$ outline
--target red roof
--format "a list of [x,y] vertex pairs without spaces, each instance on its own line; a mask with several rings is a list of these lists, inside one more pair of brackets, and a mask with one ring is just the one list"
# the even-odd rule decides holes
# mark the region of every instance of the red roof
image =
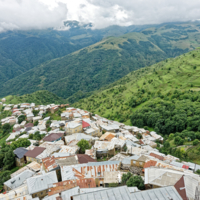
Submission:
[[51,134],[43,138],[43,141],[47,141],[51,142],[56,140],[62,137],[63,137],[64,133],[51,133]]
[[98,162],[96,160],[92,158],[88,155],[84,154],[77,154],[78,160],[80,164],[91,162]]
[[178,181],[177,182],[174,186],[179,194],[182,198],[183,200],[187,200],[187,197],[185,188],[185,184],[183,176],[182,176],[180,180]]
[[187,169],[189,169],[189,166],[185,165],[183,165],[182,168]]
[[32,123],[28,123],[23,127],[27,127],[25,128],[29,127],[33,127],[35,125]]
[[155,166],[157,162],[158,161],[149,160],[151,161],[149,161],[144,164],[144,168],[148,168],[152,166]]
[[145,143],[140,139],[139,141],[141,145]]
[[40,147],[36,147],[32,150],[27,151],[27,152],[24,156],[35,158],[45,150],[47,148]]
[[156,154],[154,153],[150,153],[150,156],[152,156],[158,159],[163,161],[164,159],[164,157]]
[[84,121],[82,121],[82,128],[90,127],[90,124]]

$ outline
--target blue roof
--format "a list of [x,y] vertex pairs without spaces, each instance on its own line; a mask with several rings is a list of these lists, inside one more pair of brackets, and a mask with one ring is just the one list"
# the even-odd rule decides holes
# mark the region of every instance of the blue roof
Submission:
[[23,158],[25,154],[28,150],[22,147],[20,147],[14,150],[14,153],[19,159]]

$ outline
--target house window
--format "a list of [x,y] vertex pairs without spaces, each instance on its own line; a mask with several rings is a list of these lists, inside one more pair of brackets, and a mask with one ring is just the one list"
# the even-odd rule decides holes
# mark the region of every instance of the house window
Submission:
[[43,193],[44,192],[41,192],[41,196]]
[[35,194],[35,197],[37,197],[37,194]]
[[98,176],[102,175],[101,174],[101,172],[98,172]]

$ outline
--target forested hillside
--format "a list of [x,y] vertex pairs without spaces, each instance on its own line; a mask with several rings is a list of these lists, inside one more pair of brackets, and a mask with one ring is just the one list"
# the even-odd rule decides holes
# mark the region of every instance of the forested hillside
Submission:
[[66,103],[66,100],[65,100],[50,92],[45,90],[43,91],[37,91],[33,93],[29,94],[27,94],[20,96],[10,95],[5,97],[6,99],[6,103],[9,104],[29,103],[35,103],[37,105],[45,105],[53,103],[56,104],[61,104]]
[[12,31],[0,33],[0,84],[21,74],[49,60],[63,56],[85,47],[86,47],[100,41],[105,37],[112,36],[119,36],[129,32],[140,31],[148,27],[151,27],[152,25],[135,26],[123,27],[117,26],[113,26],[103,29],[94,30],[89,27],[90,24],[81,25],[76,21],[66,21],[64,27],[61,28],[65,29],[68,26],[67,30],[55,30],[51,29],[45,30],[15,31]]
[[200,50],[198,49],[175,58],[168,59],[152,66],[148,67],[132,72],[118,81],[110,85],[103,89],[98,91],[88,98],[81,100],[73,105],[104,116],[110,119],[117,120],[140,127],[149,126],[147,127],[154,128],[158,133],[170,135],[170,133],[181,132],[186,130],[191,131],[200,131],[200,121],[199,117],[200,111],[200,78],[199,80],[200,72]]
[[154,28],[150,28],[145,30],[140,33],[131,33],[118,37],[110,37],[88,47],[63,57],[48,61],[37,67],[13,79],[6,82],[0,89],[0,93],[3,97],[9,94],[17,94],[21,95],[27,93],[31,93],[38,90],[48,90],[64,98],[68,98],[68,102],[74,102],[96,90],[121,78],[132,71],[155,63],[170,57],[174,57],[194,49],[200,45],[200,26],[194,23],[184,24],[185,23],[176,25],[174,24],[169,24]]

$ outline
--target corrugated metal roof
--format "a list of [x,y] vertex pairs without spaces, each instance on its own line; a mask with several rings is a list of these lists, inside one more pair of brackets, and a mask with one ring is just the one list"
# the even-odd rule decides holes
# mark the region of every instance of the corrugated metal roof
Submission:
[[67,136],[65,136],[65,141],[68,143],[73,140],[81,141],[79,140],[83,139],[88,141],[92,140],[94,140],[96,139],[92,136],[82,133],[74,133],[74,134]]
[[37,172],[39,171],[41,166],[39,166],[41,165],[34,161],[29,164],[21,168],[15,172],[11,174],[11,178],[12,178],[17,175],[21,173],[26,170],[28,170],[28,169],[32,171]]
[[188,176],[184,176],[184,181],[186,190],[186,194],[189,199],[195,199],[195,192],[198,185],[199,187],[200,178],[198,177],[199,178],[195,178],[191,176],[186,175]]
[[89,200],[93,199],[104,200],[131,200],[131,196],[129,191],[127,187],[125,186],[120,186],[122,187],[113,188],[105,190],[96,191],[84,194],[75,195],[73,196],[73,200]]
[[65,146],[61,146],[61,151],[60,149],[59,153],[66,153],[75,154],[79,149],[79,147],[77,146],[69,146],[63,145]]
[[121,181],[122,175],[126,172],[115,171],[111,171],[113,172],[104,172],[104,183],[121,183]]
[[50,196],[55,194],[60,193],[64,191],[72,188],[77,187],[77,183],[76,180],[69,180],[61,182],[60,182],[49,185],[48,195]]
[[103,162],[94,162],[85,164],[81,164],[70,166],[65,166],[61,167],[62,180],[64,181],[65,180],[77,179],[86,178],[104,177],[104,172],[107,171],[117,171],[118,169],[119,161],[107,161]]
[[174,166],[182,168],[183,166],[183,164],[175,161],[172,161],[170,164]]
[[55,195],[45,197],[45,198],[42,199],[44,200],[56,200],[57,197],[61,197],[60,196],[59,194],[53,194]]
[[78,159],[77,155],[72,155],[74,156],[70,156],[62,158],[58,158],[57,157],[56,162],[61,168],[63,166],[74,165],[78,164]]
[[152,156],[160,160],[164,160],[164,157],[159,155],[155,153],[150,153],[150,156]]
[[128,187],[129,192],[132,193],[140,191],[137,187]]
[[110,141],[117,135],[111,132],[107,132],[101,136],[99,140],[106,141]]
[[158,186],[162,187],[166,186],[175,185],[176,182],[181,178],[183,174],[182,172],[170,170],[162,169],[152,167],[150,168],[145,168],[145,184],[149,184]]
[[78,161],[81,165],[83,163],[94,162],[98,162],[96,160],[92,158],[88,155],[84,154],[77,154],[78,160]]
[[47,173],[43,175],[40,175],[35,177],[29,178],[27,179],[27,183],[29,194],[32,194],[43,190],[48,189],[48,185],[51,184],[58,182],[56,172],[54,171]]
[[108,141],[95,141],[94,148],[98,151],[107,151],[113,149],[114,149],[114,143],[112,143]]
[[41,166],[40,165],[40,164],[34,161],[32,162],[25,167],[27,167],[32,170],[36,172],[38,172],[39,171]]
[[55,153],[51,155],[55,157],[55,158],[60,157],[70,156],[72,154],[68,153]]
[[71,200],[71,196],[78,194],[79,194],[79,192],[80,188],[78,187],[74,187],[76,188],[70,189],[61,193],[61,196],[63,200]]
[[51,142],[56,140],[62,137],[63,137],[64,134],[62,133],[51,133],[51,134],[43,138],[43,141],[47,141]]
[[102,190],[106,190],[110,188],[98,187],[94,187],[96,188],[80,188],[80,194],[88,193]]
[[18,187],[23,184],[26,179],[32,177],[35,173],[33,171],[27,170],[23,172],[12,178],[5,182],[4,183],[5,185],[12,189],[14,189]]
[[51,157],[47,157],[43,159],[42,158],[42,162],[44,166],[44,168],[45,168],[47,172],[52,171],[52,170],[57,168],[58,166],[58,165],[55,161],[55,159],[52,155]]
[[124,159],[129,157],[129,156],[119,153],[117,154],[108,160],[111,161],[122,161]]
[[122,160],[122,164],[129,164],[130,165],[131,164],[131,160],[136,160],[141,156],[136,155],[129,157],[125,158]]
[[34,149],[32,150],[27,151],[27,154],[26,152],[25,156],[34,158],[41,154],[45,149],[46,148],[41,147],[34,147]]
[[25,196],[26,199],[26,196],[30,196],[28,195],[28,191],[27,184],[24,184],[20,186],[21,187],[15,188],[16,189],[10,191],[5,194],[0,194],[0,200],[12,200],[17,197],[21,197]]
[[186,190],[183,175],[180,180],[176,182],[176,184],[174,186],[179,194],[182,198],[183,200],[187,200]]
[[20,158],[20,159],[24,157],[24,155],[28,150],[22,147],[20,147],[14,150],[14,154],[19,158]]
[[152,189],[139,192],[131,193],[131,199],[138,200],[182,200],[182,198],[181,197],[173,186],[167,186],[169,187],[164,187],[160,188]]

